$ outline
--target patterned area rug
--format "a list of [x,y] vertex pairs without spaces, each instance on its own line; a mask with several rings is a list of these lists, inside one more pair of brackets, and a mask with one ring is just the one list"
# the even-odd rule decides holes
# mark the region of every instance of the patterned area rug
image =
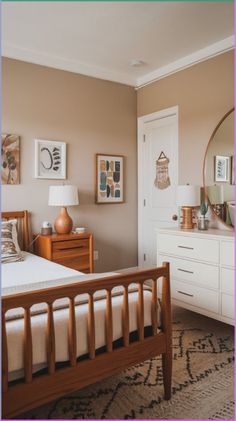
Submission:
[[168,401],[163,401],[163,385],[161,363],[160,356],[133,367],[118,375],[102,381],[96,384],[30,412],[21,417],[25,419],[187,419],[203,419],[207,420],[228,419],[234,419],[234,354],[233,350],[234,342],[234,331],[232,327],[189,311],[175,307],[173,311],[173,358],[173,378],[172,399]]

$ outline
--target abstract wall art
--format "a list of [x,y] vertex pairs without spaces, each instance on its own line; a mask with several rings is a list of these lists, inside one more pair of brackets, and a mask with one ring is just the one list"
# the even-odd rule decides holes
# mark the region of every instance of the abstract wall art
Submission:
[[66,179],[66,143],[57,141],[42,140],[36,139],[35,142],[35,178],[46,179]]
[[124,182],[123,178],[124,164],[124,157],[120,155],[96,154],[96,204],[122,203],[124,200]]
[[20,170],[20,138],[18,135],[8,134],[2,134],[2,143],[1,147],[2,163],[2,172],[1,176],[2,184],[6,184],[11,185],[19,184]]

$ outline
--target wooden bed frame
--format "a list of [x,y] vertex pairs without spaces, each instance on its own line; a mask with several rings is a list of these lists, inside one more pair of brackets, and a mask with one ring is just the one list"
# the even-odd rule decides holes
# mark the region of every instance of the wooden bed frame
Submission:
[[[2,413],[2,418],[11,418],[39,406],[117,373],[131,366],[160,354],[162,355],[162,361],[165,399],[171,398],[172,346],[171,313],[169,275],[169,264],[165,262],[162,267],[114,276],[71,284],[33,291],[9,295],[2,298],[2,400],[3,404]],[[8,383],[8,355],[6,325],[5,315],[8,310],[21,307],[24,309],[24,369],[25,375],[23,381],[14,384]],[[31,317],[30,309],[32,305],[47,302],[47,357],[48,373],[32,376],[32,370],[33,353],[32,346]],[[57,368],[55,360],[55,338],[53,308],[54,300],[69,297],[68,336],[69,366],[62,368]],[[88,293],[88,335],[89,357],[82,361],[77,362],[76,349],[75,299],[78,294]],[[95,337],[94,304],[93,295],[97,290],[106,290],[106,352],[95,356]],[[112,313],[112,301],[111,290],[117,286],[123,286],[122,320],[123,346],[113,350]],[[130,344],[129,337],[129,300],[128,287],[130,283],[136,283],[138,288],[137,314],[138,340]],[[152,336],[144,338],[144,309],[143,286],[146,280],[151,280],[152,286],[152,303],[151,308]],[[28,211],[21,212],[3,212],[2,218],[17,218],[22,223],[24,250],[29,248]],[[162,321],[161,332],[157,334],[157,281],[162,277]]]

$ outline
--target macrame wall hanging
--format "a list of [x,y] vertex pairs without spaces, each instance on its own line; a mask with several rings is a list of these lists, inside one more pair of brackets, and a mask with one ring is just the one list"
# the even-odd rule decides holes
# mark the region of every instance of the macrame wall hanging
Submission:
[[168,165],[169,167],[169,160],[163,151],[162,151],[156,161],[156,177],[154,183],[155,187],[159,189],[165,189],[170,185],[169,170]]

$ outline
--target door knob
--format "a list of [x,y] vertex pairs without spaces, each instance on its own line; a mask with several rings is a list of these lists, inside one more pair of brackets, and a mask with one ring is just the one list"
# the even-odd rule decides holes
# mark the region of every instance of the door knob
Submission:
[[178,217],[175,213],[173,216],[172,214],[172,219],[173,221],[177,221],[178,219]]

